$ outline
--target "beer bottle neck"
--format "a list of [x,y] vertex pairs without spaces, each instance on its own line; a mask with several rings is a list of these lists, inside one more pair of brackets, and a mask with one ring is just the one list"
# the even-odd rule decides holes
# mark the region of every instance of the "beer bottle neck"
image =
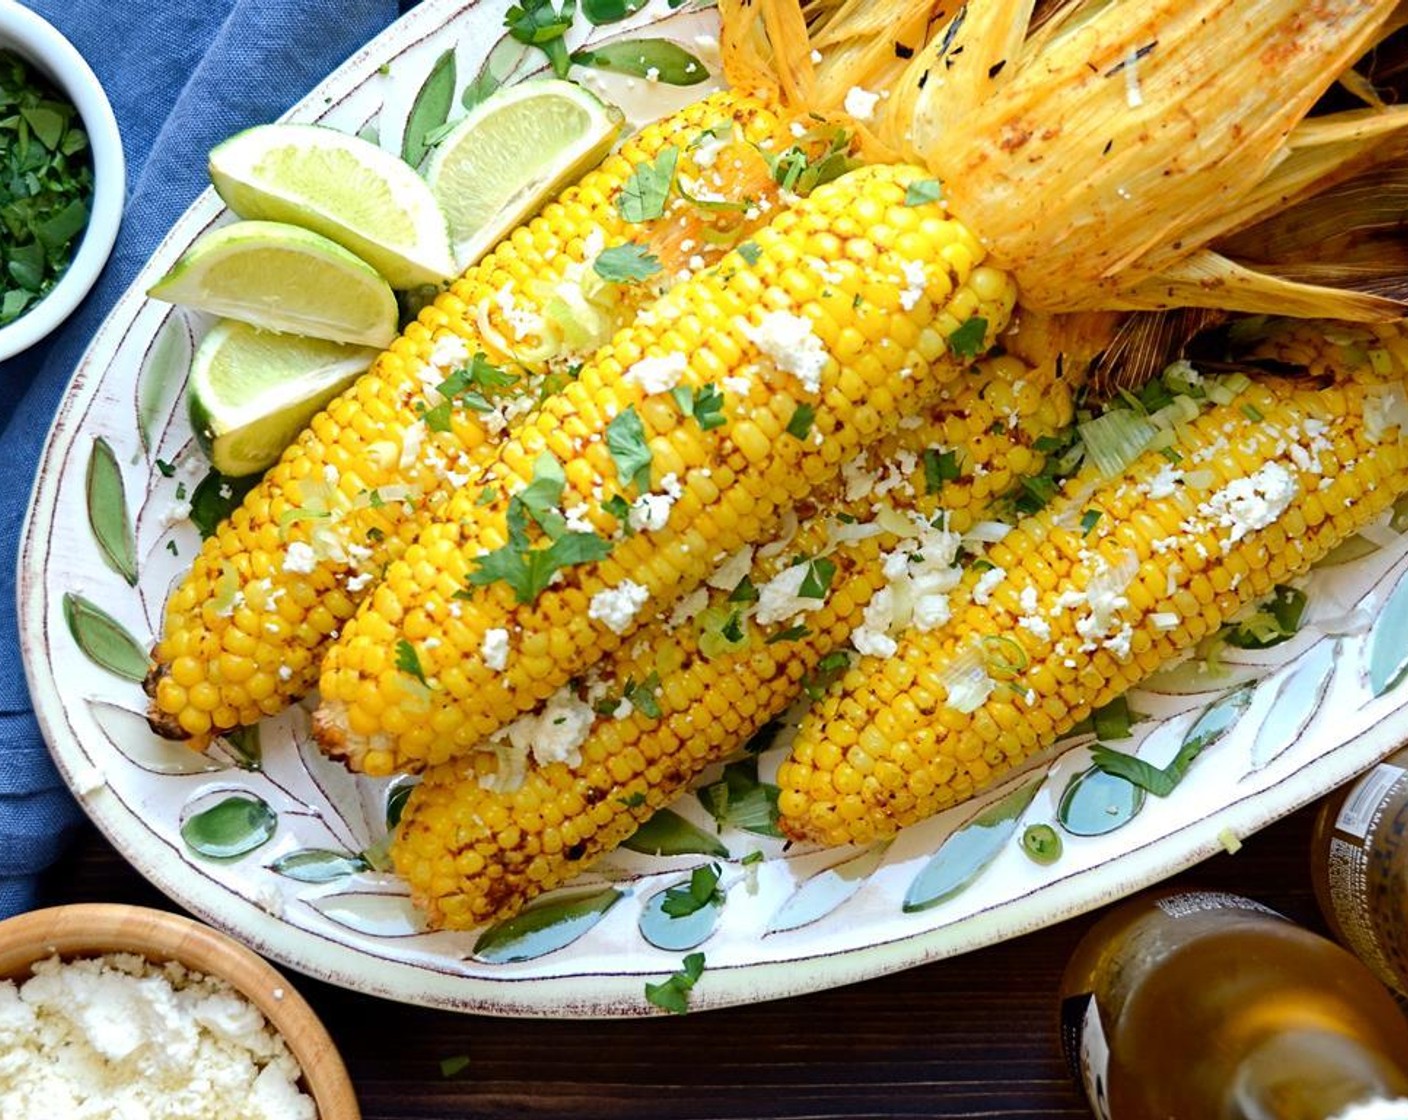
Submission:
[[1324,1029],[1303,1028],[1279,1032],[1258,1044],[1240,1062],[1230,1084],[1223,1120],[1402,1120],[1408,1116],[1408,1104],[1394,1104],[1408,1099],[1408,1075],[1375,1047],[1351,1036]]

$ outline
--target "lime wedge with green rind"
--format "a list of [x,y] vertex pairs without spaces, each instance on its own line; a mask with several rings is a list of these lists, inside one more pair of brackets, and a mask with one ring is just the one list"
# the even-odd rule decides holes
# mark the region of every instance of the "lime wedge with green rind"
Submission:
[[408,164],[366,140],[313,124],[269,124],[252,127],[218,144],[209,155],[209,173],[215,189],[235,214],[244,219],[279,221],[309,229],[331,239],[372,265],[396,290],[443,283],[456,272],[445,217],[425,181]]
[[625,123],[623,113],[572,82],[540,78],[501,88],[473,108],[436,146],[425,165],[425,179],[448,221],[457,267],[465,269],[567,186],[598,164],[610,150]]
[[318,412],[356,379],[379,353],[377,349],[261,330],[236,320],[219,320],[202,341],[194,358],[188,389],[190,419],[197,440],[215,468],[223,474],[238,477],[263,471],[272,465]]
[[242,221],[212,230],[198,239],[148,292],[151,297],[267,329],[341,342],[386,348],[396,336],[398,321],[397,299],[389,284],[365,261],[320,234],[280,222]]

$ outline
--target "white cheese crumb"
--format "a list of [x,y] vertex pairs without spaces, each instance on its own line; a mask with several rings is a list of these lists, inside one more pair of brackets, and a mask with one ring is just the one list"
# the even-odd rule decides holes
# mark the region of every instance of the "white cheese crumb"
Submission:
[[315,1106],[296,1084],[301,1073],[283,1041],[269,1027],[260,1011],[224,982],[189,971],[176,962],[156,965],[130,953],[62,963],[57,957],[37,962],[25,982],[0,981],[0,1094],[6,1120],[42,1120],[75,1117],[126,1117],[162,1120],[215,1114],[230,1120],[314,1120]]
[[900,264],[906,287],[900,291],[900,301],[902,309],[908,311],[914,308],[925,293],[927,285],[927,277],[923,261],[905,260]]
[[868,121],[873,119],[875,108],[882,96],[878,93],[869,91],[859,86],[853,86],[847,91],[843,103],[843,109],[849,116],[859,121]]
[[1209,518],[1214,524],[1231,530],[1221,544],[1224,553],[1249,533],[1269,526],[1286,510],[1298,492],[1297,480],[1291,471],[1278,462],[1270,462],[1248,477],[1236,479],[1214,494],[1199,507],[1199,513]]
[[831,357],[816,334],[811,320],[785,311],[774,311],[766,314],[756,327],[745,323],[742,328],[746,336],[783,371],[794,374],[809,393],[817,393],[821,387],[821,375]]
[[635,531],[658,531],[666,526],[674,499],[667,494],[648,492],[640,495],[631,505],[628,514],[628,525]]
[[663,356],[642,358],[625,371],[624,380],[639,384],[647,395],[667,392],[678,384],[688,365],[687,356],[681,352],[673,352]]
[[285,553],[282,565],[283,571],[299,574],[309,574],[316,570],[317,558],[315,551],[310,545],[304,542],[295,541],[288,544]]
[[506,667],[509,650],[509,632],[503,628],[490,628],[485,632],[480,651],[486,665],[496,672],[502,672]]
[[810,564],[803,563],[790,566],[759,588],[759,597],[755,616],[760,625],[770,625],[819,608],[824,605],[824,599],[800,596],[799,592],[806,577]]
[[602,622],[617,635],[625,633],[636,615],[649,598],[649,589],[628,579],[616,587],[603,590],[592,597],[589,605],[588,614],[591,619]]
[[1006,571],[999,567],[992,567],[983,572],[974,585],[972,596],[974,602],[984,606],[990,602],[992,592],[1006,577]]
[[541,712],[527,714],[508,724],[491,738],[491,747],[499,757],[498,773],[480,776],[480,785],[503,792],[509,792],[520,784],[530,756],[537,765],[545,766],[560,762],[573,767],[581,763],[580,747],[587,737],[595,720],[595,714],[591,706],[576,695],[570,687],[565,686],[551,695]]

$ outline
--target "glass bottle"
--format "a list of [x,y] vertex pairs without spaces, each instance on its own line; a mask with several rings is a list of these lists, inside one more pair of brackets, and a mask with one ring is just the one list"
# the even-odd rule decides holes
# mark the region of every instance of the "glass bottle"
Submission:
[[1139,894],[1101,919],[1079,944],[1066,969],[1061,988],[1062,1043],[1072,1070],[1099,1120],[1408,1120],[1408,1025],[1391,996],[1350,952],[1252,901],[1229,893],[1162,891]]
[[1328,796],[1318,811],[1312,839],[1312,877],[1316,896],[1326,920],[1335,936],[1362,958],[1383,982],[1408,996],[1408,749],[1404,749]]

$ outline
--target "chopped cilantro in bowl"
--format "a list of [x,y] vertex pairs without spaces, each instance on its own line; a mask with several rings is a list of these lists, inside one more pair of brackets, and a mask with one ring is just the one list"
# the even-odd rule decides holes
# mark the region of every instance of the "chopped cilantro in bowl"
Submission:
[[87,134],[74,104],[14,51],[0,47],[0,223],[6,235],[0,239],[0,328],[13,322],[44,298],[68,269],[91,213],[94,179]]
[[103,87],[83,57],[59,31],[33,11],[20,5],[0,5],[0,360],[12,357],[47,335],[71,313],[92,286],[110,254],[120,224],[126,189],[125,164],[118,127]]

